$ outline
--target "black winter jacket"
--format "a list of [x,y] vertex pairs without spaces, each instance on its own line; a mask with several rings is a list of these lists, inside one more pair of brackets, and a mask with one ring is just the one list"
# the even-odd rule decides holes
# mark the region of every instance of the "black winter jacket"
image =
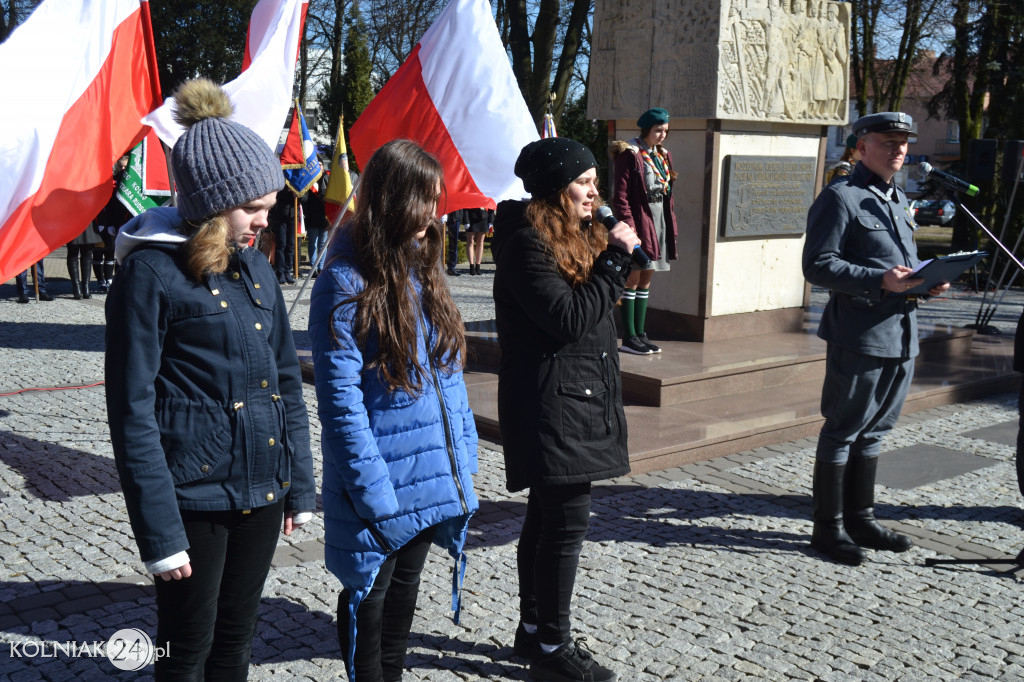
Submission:
[[492,249],[497,266],[493,292],[501,360],[499,373],[498,406],[508,490],[515,491],[538,484],[573,484],[616,477],[629,472],[626,422],[622,404],[617,334],[611,313],[623,290],[631,256],[618,249],[607,249],[597,257],[590,279],[574,289],[557,270],[554,259],[524,215],[527,202],[507,200],[498,205]]

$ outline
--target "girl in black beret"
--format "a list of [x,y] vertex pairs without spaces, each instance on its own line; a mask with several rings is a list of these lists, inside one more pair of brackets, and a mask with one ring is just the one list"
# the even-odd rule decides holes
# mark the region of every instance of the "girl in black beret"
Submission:
[[592,481],[616,477],[629,472],[626,423],[622,405],[617,336],[612,313],[629,273],[632,248],[639,242],[630,226],[620,222],[609,230],[591,219],[600,204],[594,156],[586,147],[566,138],[547,138],[525,146],[514,168],[533,198],[529,201],[505,201],[498,205],[492,248],[497,264],[494,287],[497,332],[501,352],[498,403],[508,490],[531,489],[517,553],[521,621],[515,635],[514,653],[531,659],[531,677],[540,680],[614,680],[616,674],[601,665],[570,636],[570,604],[581,550],[589,525]]

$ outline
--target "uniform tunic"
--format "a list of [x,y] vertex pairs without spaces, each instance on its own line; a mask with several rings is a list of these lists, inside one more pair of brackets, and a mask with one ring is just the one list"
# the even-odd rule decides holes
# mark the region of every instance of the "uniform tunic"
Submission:
[[830,297],[822,315],[818,336],[829,343],[821,411],[826,420],[819,440],[818,459],[839,463],[845,462],[848,456],[877,457],[881,436],[890,429],[898,417],[913,374],[913,359],[919,352],[915,298],[882,291],[882,276],[895,265],[917,266],[919,262],[913,236],[916,227],[908,201],[901,187],[885,183],[861,162],[850,175],[834,181],[821,192],[809,211],[806,242],[803,253],[803,273],[810,283],[830,289]]

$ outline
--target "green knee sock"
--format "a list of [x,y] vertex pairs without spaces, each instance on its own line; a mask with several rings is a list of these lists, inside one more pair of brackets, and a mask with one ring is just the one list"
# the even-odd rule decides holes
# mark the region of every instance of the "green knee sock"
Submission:
[[635,303],[636,289],[624,289],[621,299],[621,312],[624,331],[623,336],[627,339],[637,334],[634,326],[635,308]]
[[649,289],[637,289],[635,295],[635,328],[637,336],[645,334],[645,323],[648,301]]

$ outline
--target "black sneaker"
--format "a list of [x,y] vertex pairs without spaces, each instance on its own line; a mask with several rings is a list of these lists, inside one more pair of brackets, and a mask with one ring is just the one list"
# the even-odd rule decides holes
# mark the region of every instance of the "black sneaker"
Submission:
[[634,335],[623,340],[623,343],[619,350],[621,352],[640,355],[648,355],[654,353],[646,344],[642,342],[638,336]]
[[537,645],[537,637],[536,632],[530,633],[525,630],[522,623],[520,622],[515,633],[513,649],[514,655],[523,658],[532,658]]
[[658,346],[650,342],[645,332],[637,336],[641,343],[645,345],[650,349],[651,353],[657,354],[662,352],[662,349]]
[[544,653],[538,646],[533,657],[530,669],[531,679],[547,682],[612,682],[617,679],[617,674],[595,662],[591,653],[582,647],[580,643],[571,640],[552,653]]
[[28,296],[19,294],[17,298],[17,303],[22,304],[28,304],[30,300]]

